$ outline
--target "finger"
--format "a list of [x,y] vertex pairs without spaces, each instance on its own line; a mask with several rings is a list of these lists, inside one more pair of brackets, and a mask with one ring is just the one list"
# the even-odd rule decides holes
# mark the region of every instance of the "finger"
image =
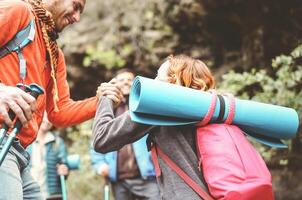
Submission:
[[124,95],[120,89],[118,94],[120,99],[124,99]]
[[110,94],[110,96],[114,96],[115,98],[115,100],[114,98],[115,102],[121,102],[123,98],[124,97],[122,97],[115,92],[113,91],[108,90],[104,92],[103,95],[103,96],[107,96],[107,98]]
[[105,82],[101,83],[100,87],[101,86],[112,85],[117,85],[120,83],[115,80],[117,79],[113,79],[109,82]]
[[106,87],[104,88],[109,87],[115,87],[119,89],[120,89],[120,84],[114,81],[110,81],[109,83],[102,83],[99,87],[101,88]]
[[113,84],[105,82],[104,83],[100,83],[102,84],[98,87],[104,87],[113,85]]
[[12,127],[13,127],[13,123],[8,114],[7,109],[3,106],[1,106],[0,109],[0,114],[3,118],[4,121],[7,126]]
[[23,91],[22,92],[22,98],[30,105],[31,111],[35,111],[36,109],[36,99],[34,97],[27,93]]
[[118,98],[123,99],[123,94],[121,90],[121,88],[116,85],[111,84],[107,83],[102,83],[100,87],[98,88],[97,95],[100,96],[104,96],[109,93],[106,91],[112,91],[116,93],[118,97]]
[[115,103],[119,102],[119,100],[116,96],[112,95],[107,95],[106,97],[110,99]]
[[9,101],[11,102],[8,102],[8,107],[15,113],[17,117],[21,122],[24,126],[27,122],[27,121],[22,109],[21,109],[19,105],[13,101]]
[[112,85],[118,89],[118,90],[122,91],[122,88],[124,83],[123,83],[118,82],[114,84]]
[[114,86],[117,92],[120,96],[123,96],[123,94],[121,85],[117,84],[115,85]]
[[115,105],[117,105],[121,102],[119,98],[118,98],[114,95],[107,95],[107,97],[113,101]]
[[99,90],[96,91],[96,95],[99,99],[102,95],[102,92]]
[[97,92],[102,90],[102,87],[100,85],[97,89]]
[[117,94],[117,91],[111,90],[107,90],[109,89],[105,90],[101,92],[102,94],[102,96],[111,95],[116,95],[118,98],[120,96],[118,92]]
[[116,92],[117,93],[123,94],[122,93],[122,92],[120,88],[118,86],[114,85],[110,84],[112,85],[107,85],[100,88],[101,91],[108,90],[112,90]]
[[117,88],[111,90],[115,92],[114,93],[120,100],[124,99],[124,96],[121,90]]
[[111,84],[104,84],[98,88],[98,91],[102,91],[101,92],[105,90],[114,90],[115,86]]
[[104,96],[107,95],[114,95],[118,96],[118,93],[116,91],[110,90],[105,90],[102,92]]
[[19,98],[15,101],[17,101],[17,103],[22,109],[26,117],[26,118],[28,121],[32,119],[32,112],[31,107],[23,98]]
[[115,84],[117,83],[117,79],[115,78],[114,78],[108,83]]

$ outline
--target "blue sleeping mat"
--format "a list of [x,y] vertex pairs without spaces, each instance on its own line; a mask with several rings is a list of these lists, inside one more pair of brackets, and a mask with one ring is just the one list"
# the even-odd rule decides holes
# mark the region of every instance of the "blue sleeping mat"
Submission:
[[[206,114],[212,98],[212,93],[201,91],[143,77],[137,76],[134,81],[131,89],[129,105],[131,119],[136,122],[152,125],[167,126],[194,124],[200,121]],[[241,128],[245,133],[263,143],[275,147],[285,147],[281,140],[292,139],[297,132],[299,124],[298,114],[295,110],[291,108],[268,104],[258,102],[249,100],[241,100],[236,98],[235,103],[235,114],[233,123]],[[220,109],[219,99],[217,99],[214,115],[211,120],[213,123],[217,119]],[[228,105],[225,110],[224,119],[226,119],[228,112]],[[223,97],[227,106],[228,104],[228,97]]]

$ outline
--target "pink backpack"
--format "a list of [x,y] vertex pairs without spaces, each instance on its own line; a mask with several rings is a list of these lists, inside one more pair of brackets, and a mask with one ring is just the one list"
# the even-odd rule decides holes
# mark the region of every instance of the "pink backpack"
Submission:
[[199,124],[201,126],[197,128],[196,139],[197,151],[199,158],[199,168],[203,174],[209,190],[210,195],[201,187],[196,183],[180,168],[156,145],[152,145],[152,158],[158,175],[160,171],[157,156],[161,157],[171,169],[175,171],[202,199],[207,200],[219,199],[220,200],[274,200],[270,173],[260,155],[248,141],[242,131],[236,126],[229,124],[233,121],[235,107],[234,102],[234,98],[230,95],[230,111],[224,124],[208,124],[214,112],[215,108],[217,95],[214,92],[211,105],[207,114]]

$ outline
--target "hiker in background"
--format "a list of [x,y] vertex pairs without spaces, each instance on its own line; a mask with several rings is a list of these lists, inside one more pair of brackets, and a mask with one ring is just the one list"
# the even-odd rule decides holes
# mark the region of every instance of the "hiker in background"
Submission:
[[[109,179],[112,187],[115,200],[156,200],[160,199],[158,186],[156,182],[155,174],[150,152],[147,151],[146,140],[147,136],[146,136],[131,144],[127,144],[118,150],[104,154],[98,153],[91,149],[91,158],[93,167],[97,174]],[[115,78],[123,93],[124,97],[122,102],[114,111],[114,117],[118,117],[126,111],[128,110],[128,104],[130,89],[135,74],[129,69],[122,69],[116,72],[118,73]]]
[[[159,126],[155,127],[132,122],[128,111],[117,118],[114,117],[114,110],[112,100],[106,97],[101,97],[94,122],[93,127],[93,143],[94,147],[97,152],[105,153],[119,149],[126,144],[132,143],[137,140],[143,137],[148,133],[152,140],[187,174],[200,186],[207,192],[207,187],[202,174],[198,168],[198,158],[196,152],[195,143],[196,127],[192,125],[182,126]],[[215,81],[210,71],[202,61],[183,55],[178,56],[171,56],[160,66],[156,79],[167,82],[204,91],[215,88]],[[173,171],[158,157],[162,175],[157,179],[161,192],[162,198],[168,200],[173,199],[177,200],[196,199],[201,199],[196,192],[191,188]],[[101,94],[107,91],[99,90]]]
[[[67,26],[79,21],[80,17],[85,5],[86,0],[0,0],[0,7],[0,82],[0,123],[5,122],[11,128],[13,124],[9,118],[7,107],[14,111],[24,126],[17,136],[18,140],[14,141],[12,146],[0,168],[0,190],[1,198],[6,200],[41,199],[40,191],[38,186],[32,179],[27,168],[29,157],[25,149],[30,144],[35,140],[40,125],[42,120],[44,112],[46,109],[49,121],[57,127],[65,127],[78,124],[94,117],[98,100],[98,98],[94,97],[80,101],[74,101],[70,99],[69,88],[66,78],[67,74],[63,51],[58,46],[56,41],[59,33]],[[28,85],[32,83],[36,83],[44,89],[45,93],[38,98],[37,101],[28,94],[15,87],[17,83],[22,83]],[[115,85],[106,88],[110,92],[110,96],[117,104],[121,99],[121,93]],[[21,35],[27,36],[20,42],[27,41],[31,41],[25,46],[13,44],[18,42],[14,39],[24,30]]]
[[30,168],[30,172],[35,181],[37,181],[40,187],[43,198],[44,199],[54,196],[61,197],[62,192],[61,188],[60,175],[68,176],[69,170],[67,164],[67,153],[65,145],[63,140],[58,134],[55,129],[52,125],[48,120],[45,114],[42,123],[38,132],[37,140],[30,145],[27,149],[31,156]]

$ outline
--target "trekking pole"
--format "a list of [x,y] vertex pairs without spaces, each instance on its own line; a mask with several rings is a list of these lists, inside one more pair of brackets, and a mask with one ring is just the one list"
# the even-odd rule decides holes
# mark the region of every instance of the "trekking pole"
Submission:
[[[3,122],[0,130],[0,145],[1,145],[3,141],[6,136],[6,134],[9,128],[5,122]],[[17,84],[17,87],[25,91],[26,92],[30,92],[31,90],[31,88],[29,86],[21,84]],[[13,120],[15,117],[15,112],[14,114],[13,110],[9,109],[8,114],[10,119]]]
[[[11,132],[7,137],[7,140],[5,144],[4,144],[2,149],[0,153],[0,166],[1,166],[3,161],[9,150],[12,144],[13,140],[14,140],[21,129],[22,128],[22,124],[20,120],[18,119],[17,119]],[[43,94],[44,92],[44,91],[39,85],[35,84],[31,84],[29,85],[30,89],[30,95],[31,95],[37,99],[39,95]],[[7,132],[6,130],[5,133]]]
[[65,182],[65,176],[64,175],[60,175],[61,188],[62,192],[62,198],[63,200],[67,200],[67,194]]
[[[67,165],[69,170],[76,170],[80,168],[80,156],[77,154],[72,154],[74,155],[69,155],[67,158]],[[65,177],[64,175],[60,175],[61,188],[62,194],[62,200],[67,200],[67,191],[65,181]]]
[[110,188],[109,181],[108,177],[105,177],[104,193],[104,200],[110,200]]
[[[3,122],[0,130],[0,145],[1,145],[5,137],[6,137],[6,132],[7,134],[8,128],[9,128],[5,122]],[[13,120],[15,117],[15,113],[10,109],[8,113],[10,119]]]

